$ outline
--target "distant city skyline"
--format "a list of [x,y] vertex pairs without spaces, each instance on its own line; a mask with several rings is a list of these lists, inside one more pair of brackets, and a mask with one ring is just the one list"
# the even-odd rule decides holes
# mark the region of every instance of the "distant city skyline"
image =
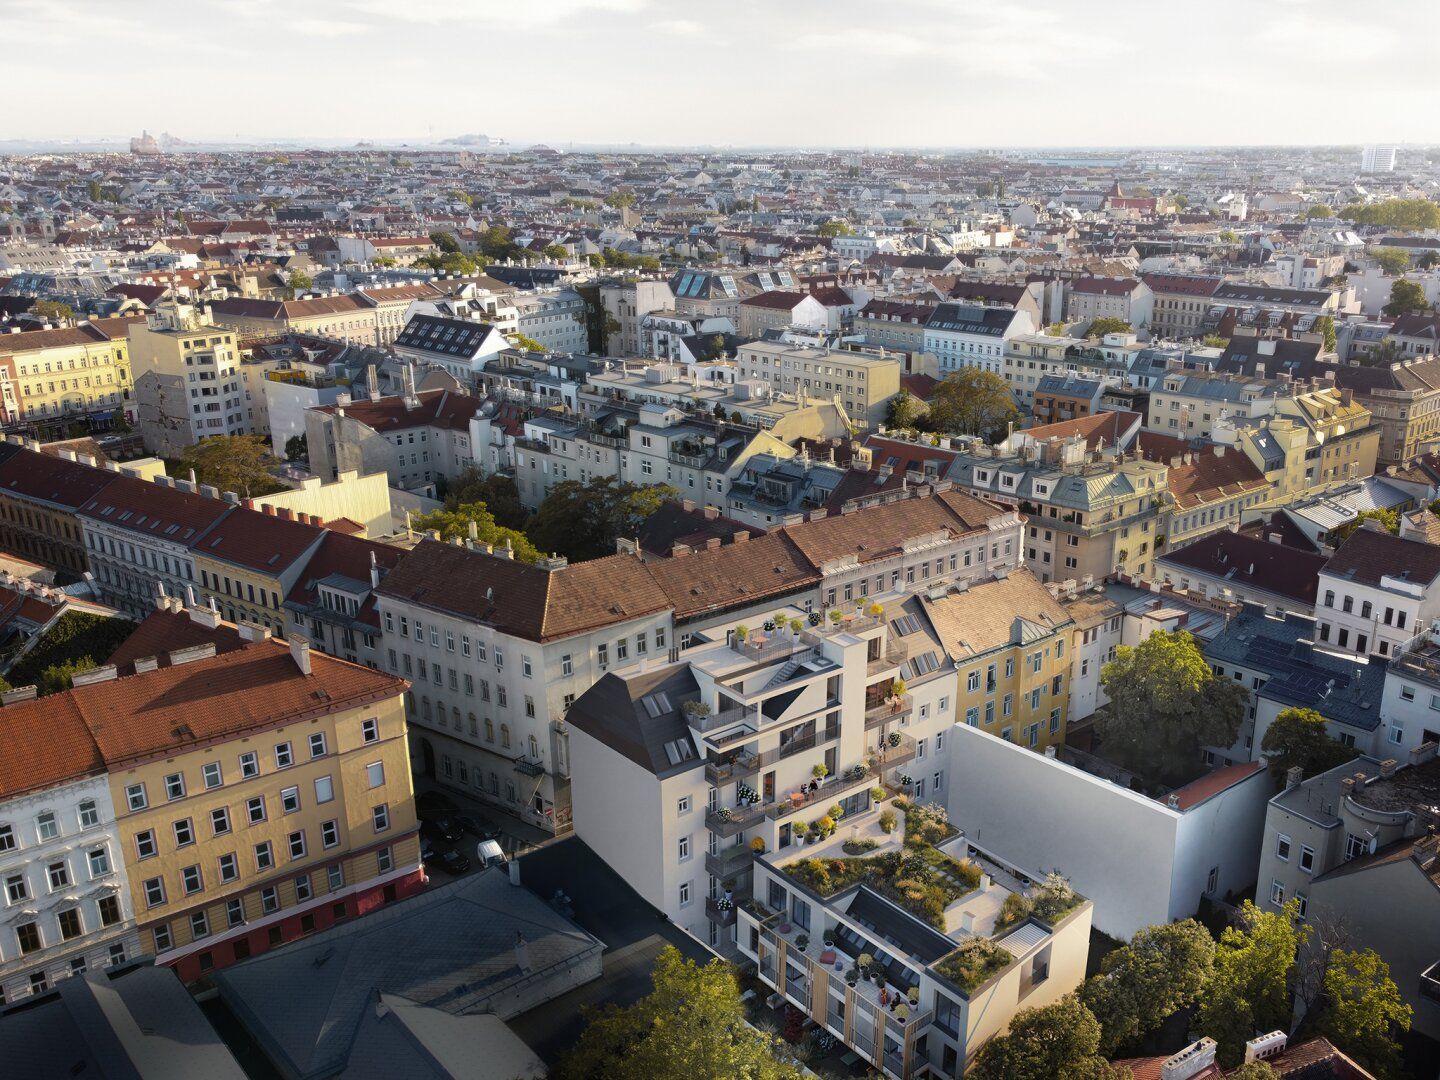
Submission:
[[472,0],[431,8],[374,0],[187,0],[150,0],[129,10],[102,0],[0,0],[0,19],[20,48],[6,58],[10,87],[28,107],[10,111],[0,140],[112,140],[149,130],[205,142],[322,141],[430,142],[477,131],[519,143],[666,146],[1076,147],[1440,143],[1440,118],[1424,95],[1391,78],[1411,44],[1440,34],[1440,5],[1428,0],[1391,0],[1367,23],[1364,10],[1338,0],[1217,0],[1181,15],[1134,0],[1016,0],[1005,5],[954,0],[888,0],[884,3],[738,0],[722,8],[680,7],[657,0],[532,0],[514,5]]

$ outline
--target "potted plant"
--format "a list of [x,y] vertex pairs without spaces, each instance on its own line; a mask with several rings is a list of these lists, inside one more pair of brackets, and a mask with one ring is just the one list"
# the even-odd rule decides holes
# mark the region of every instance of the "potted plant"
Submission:
[[892,810],[887,809],[879,815],[878,823],[882,831],[887,834],[892,833],[897,825],[897,818],[895,814]]
[[828,775],[829,769],[822,763],[817,763],[812,769],[812,776],[817,780],[822,780]]
[[867,613],[872,617],[877,618],[883,615],[883,606],[877,601],[871,603]]
[[712,901],[716,910],[724,912],[732,910],[734,906],[734,902],[730,897],[722,896]]
[[733,813],[729,808],[721,807],[715,811],[716,817],[721,821],[727,822],[733,819]]
[[870,796],[872,803],[878,804],[884,802],[887,794],[883,788],[879,787],[875,787],[870,790]]
[[894,1013],[897,1018],[903,1022],[908,1019],[911,1010],[909,1006],[897,1000]]
[[694,700],[683,702],[682,709],[689,718],[701,718],[710,715],[711,711],[711,706],[707,703],[701,700]]
[[808,614],[807,619],[808,622],[811,627],[815,627],[820,625],[823,619],[822,613],[813,611]]
[[833,947],[835,943],[835,935],[833,930],[825,930],[822,935],[822,940],[826,947]]
[[833,820],[838,822],[844,815],[843,807],[838,803],[831,806],[827,811],[827,816]]
[[920,994],[918,986],[910,986],[907,991],[907,997],[908,1001],[911,1006],[917,1006],[919,1002],[919,998]]
[[755,837],[750,842],[751,850],[757,855],[763,854],[766,849],[766,845],[764,839],[760,837]]
[[901,740],[901,734],[898,732],[891,732],[887,735],[886,739],[888,746],[893,749],[899,747]]
[[807,934],[802,933],[797,936],[795,943],[800,952],[805,952],[808,947],[810,939]]
[[892,699],[898,702],[905,694],[907,689],[907,685],[903,677],[898,677],[891,683],[891,691]]
[[860,977],[860,973],[857,966],[852,965],[846,975],[846,979],[847,985],[851,988],[856,987]]
[[836,828],[835,820],[827,815],[819,819],[819,825],[822,835],[826,837],[833,835]]
[[902,773],[897,777],[897,781],[900,786],[908,788],[913,785],[914,782],[912,777],[906,773]]
[[842,612],[838,609],[831,609],[829,613],[829,619],[832,625],[838,627],[843,618]]
[[873,955],[867,952],[862,952],[858,957],[856,962],[859,973],[868,972],[874,960]]
[[766,633],[773,633],[776,629],[776,623],[773,618],[769,618],[764,621],[763,628]]
[[737,625],[734,631],[737,643],[743,643],[747,641],[749,636],[750,630],[748,626],[742,623]]

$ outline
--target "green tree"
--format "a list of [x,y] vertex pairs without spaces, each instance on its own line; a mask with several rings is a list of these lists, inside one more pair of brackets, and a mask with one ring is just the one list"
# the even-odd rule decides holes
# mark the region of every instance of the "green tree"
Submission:
[[103,200],[104,193],[101,185],[98,180],[92,179],[87,183],[87,195],[91,202],[99,202]]
[[1379,247],[1371,250],[1370,254],[1386,275],[1395,276],[1403,273],[1410,265],[1410,256],[1408,252],[1401,249],[1386,247]]
[[1336,528],[1331,534],[1332,542],[1337,544],[1348,538],[1352,533],[1363,526],[1364,522],[1371,520],[1377,521],[1390,535],[1399,535],[1400,515],[1398,509],[1380,508],[1360,512],[1355,519]]
[[1325,315],[1318,318],[1315,325],[1316,329],[1323,335],[1322,347],[1325,352],[1335,352],[1337,345],[1337,340],[1334,319],[1332,315]]
[[563,481],[552,489],[528,524],[527,532],[538,549],[563,555],[575,562],[614,554],[618,537],[634,537],[642,522],[665,500],[676,495],[675,489],[666,485],[643,486],[617,480],[613,477],[597,477],[587,482]]
[[613,209],[624,209],[634,206],[637,200],[635,194],[629,191],[619,190],[606,195],[604,199],[605,205]]
[[518,488],[513,478],[499,473],[485,475],[472,466],[451,481],[446,497],[446,508],[454,509],[463,504],[481,503],[494,517],[499,526],[512,529],[523,529],[530,515],[520,500]]
[[902,390],[891,398],[888,404],[886,424],[890,428],[912,429],[917,427],[921,419],[928,411],[925,403],[907,391]]
[[298,269],[290,272],[289,279],[289,289],[292,297],[313,287],[313,278],[307,273]]
[[74,675],[95,669],[98,665],[94,658],[87,656],[49,666],[42,671],[36,684],[38,696],[44,696],[70,689]]
[[451,197],[457,201],[468,207],[472,207],[474,203],[473,197],[469,194],[461,190],[455,190],[451,192]]
[[974,368],[966,367],[952,372],[941,381],[933,393],[928,418],[928,425],[938,431],[954,434],[980,435],[992,439],[1004,433],[1008,422],[1018,419],[1020,414],[1010,393],[1008,385],[1001,376]]
[[39,300],[30,306],[30,313],[40,318],[53,323],[62,323],[72,321],[75,317],[74,309],[66,303],[49,300]]
[[832,220],[821,223],[816,230],[818,236],[825,238],[845,237],[855,235],[855,230],[844,221]]
[[523,532],[499,526],[490,511],[482,503],[469,503],[440,509],[411,518],[411,528],[420,533],[438,531],[442,540],[465,539],[469,537],[471,524],[475,524],[476,540],[503,548],[509,542],[516,560],[528,563],[535,562],[543,555]]
[[1215,944],[1208,930],[1192,918],[1177,923],[1148,927],[1137,932],[1128,944],[1106,956],[1099,973],[1083,984],[1078,992],[1081,1000],[1102,1024],[1101,1053],[1113,1057],[1120,1048],[1155,1029],[1176,1012],[1193,1004],[1208,982],[1213,968]]
[[1413,230],[1431,230],[1440,228],[1440,205],[1427,198],[1389,199],[1369,204],[1353,203],[1341,209],[1340,216],[1357,224],[1376,225]]
[[458,239],[454,234],[444,231],[435,231],[428,234],[433,245],[442,253],[457,253],[461,251]]
[[1218,236],[1219,243],[1233,245],[1239,243],[1240,239],[1239,235],[1232,230],[1227,229],[1220,232]]
[[1202,344],[1207,347],[1218,348],[1225,349],[1228,345],[1230,339],[1220,335],[1211,334],[1205,336],[1202,340]]
[[1288,1028],[1290,1017],[1290,977],[1298,950],[1310,932],[1298,919],[1298,904],[1292,899],[1281,912],[1264,912],[1247,899],[1239,912],[1239,926],[1226,927],[1217,946],[1212,976],[1201,996],[1196,1028],[1219,1043],[1217,1058],[1223,1068],[1235,1067],[1243,1058],[1245,1042],[1257,1032]]
[[1318,1031],[1382,1080],[1404,1075],[1395,1032],[1410,1030],[1413,1009],[1403,1001],[1384,960],[1371,950],[1355,951],[1338,949],[1332,953],[1324,978],[1324,1001],[1317,1025]]
[[1043,331],[1046,335],[1054,337],[1061,337],[1066,335],[1066,324],[1062,321],[1058,321],[1046,326]]
[[516,348],[535,353],[542,353],[546,352],[546,348],[534,339],[522,334],[516,333],[511,339],[513,344]]
[[919,222],[917,218],[911,217],[905,217],[902,222],[902,227],[911,228],[918,226]]
[[287,439],[285,445],[285,460],[291,462],[308,461],[308,439],[306,434],[300,434]]
[[1306,220],[1315,220],[1332,219],[1334,216],[1334,212],[1329,206],[1322,204],[1316,204],[1308,208],[1305,214]]
[[996,193],[996,186],[994,182],[987,180],[977,184],[975,190],[977,197],[984,199],[992,198]]
[[1176,194],[1171,199],[1172,204],[1179,210],[1185,210],[1189,205],[1189,197],[1183,194]]
[[62,615],[14,665],[6,676],[12,686],[35,685],[40,696],[69,688],[72,674],[93,668],[110,657],[136,628],[134,623],[124,619],[72,611]]
[[1109,1065],[1099,1053],[1101,1025],[1072,992],[1051,1005],[1019,1011],[1011,1022],[1007,1034],[994,1037],[981,1049],[972,1072],[966,1074],[974,1080],[1098,1080],[1102,1078],[1128,1076],[1128,1072]]
[[1101,668],[1101,683],[1111,703],[1097,716],[1097,729],[1104,740],[1106,752],[1153,782],[1188,780],[1195,771],[1201,745],[1230,746],[1235,740],[1248,703],[1248,693],[1242,685],[1215,676],[1194,638],[1187,631],[1156,631],[1136,646],[1117,646],[1116,659]]
[[555,261],[563,261],[568,260],[570,254],[568,249],[562,245],[557,243],[552,243],[545,246],[542,250],[541,254],[546,258]]
[[1227,1080],[1278,1080],[1278,1076],[1270,1065],[1265,1060],[1256,1060],[1243,1063],[1236,1069],[1227,1074]]
[[1273,774],[1282,778],[1292,766],[1301,768],[1305,777],[1313,776],[1344,764],[1354,759],[1357,753],[1329,736],[1323,716],[1313,709],[1290,707],[1280,711],[1262,738],[1261,751],[1268,758]]
[[1440,252],[1433,250],[1428,250],[1422,253],[1416,264],[1417,268],[1424,270],[1430,270],[1440,263]]
[[683,958],[676,948],[668,946],[658,955],[652,975],[654,990],[634,1004],[623,1007],[611,1005],[586,1014],[587,1026],[576,1044],[556,1065],[554,1080],[694,1080],[724,1077],[739,1080],[801,1080],[801,1071],[784,1057],[781,1041],[748,1025],[733,970],[718,958],[702,967]]
[[1126,334],[1134,332],[1130,323],[1117,317],[1108,316],[1093,319],[1085,334],[1090,337],[1098,337],[1114,333]]
[[186,476],[192,469],[199,483],[251,497],[277,492],[286,489],[273,475],[282,463],[269,451],[264,437],[253,435],[213,436],[186,448],[179,459],[177,475]]
[[1423,288],[1417,284],[1401,277],[1392,284],[1389,302],[1381,309],[1385,315],[1396,316],[1413,313],[1421,313],[1429,310],[1430,305],[1426,299]]

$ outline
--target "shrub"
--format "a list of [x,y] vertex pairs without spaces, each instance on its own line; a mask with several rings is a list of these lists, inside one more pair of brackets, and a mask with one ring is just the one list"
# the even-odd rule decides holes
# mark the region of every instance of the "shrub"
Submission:
[[898,820],[896,814],[890,809],[882,811],[878,819],[878,823],[883,832],[888,834],[894,831],[897,825]]
[[935,970],[967,993],[975,989],[1006,968],[1015,959],[1010,952],[989,938],[981,937],[972,937],[967,939],[955,950],[935,965]]
[[860,855],[875,849],[879,845],[876,840],[868,838],[846,840],[841,848],[845,853],[851,855]]

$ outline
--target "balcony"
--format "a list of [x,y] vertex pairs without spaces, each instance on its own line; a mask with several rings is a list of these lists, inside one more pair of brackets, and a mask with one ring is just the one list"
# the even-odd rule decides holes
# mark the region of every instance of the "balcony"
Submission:
[[896,640],[884,649],[881,655],[867,661],[867,676],[873,676],[897,667],[907,659],[909,654],[908,646],[902,641]]
[[737,906],[733,900],[728,908],[721,907],[716,899],[706,898],[705,903],[705,913],[708,920],[713,923],[722,926],[733,926],[736,921]]
[[824,620],[818,625],[806,629],[803,636],[808,636],[816,641],[840,633],[857,633],[873,629],[882,625],[884,617],[862,614],[845,614],[837,621]]
[[779,820],[817,803],[833,803],[845,793],[861,785],[870,783],[869,773],[859,769],[858,776],[850,769],[838,775],[829,777],[814,790],[809,790],[809,784],[804,785],[806,790],[794,792],[763,807],[766,815],[773,819]]
[[537,777],[543,775],[545,771],[545,766],[539,758],[527,755],[517,759],[512,763],[515,771],[530,777]]
[[759,712],[757,705],[738,705],[702,715],[698,715],[685,711],[685,718],[688,724],[702,735],[731,726],[747,724],[753,728]]
[[913,710],[913,698],[908,694],[891,696],[876,704],[867,708],[865,712],[865,726],[867,730],[879,726],[892,720],[896,720],[909,716]]
[[706,761],[705,772],[707,782],[716,787],[754,774],[762,765],[760,756],[746,751],[737,751],[726,755],[723,759]]
[[707,872],[718,879],[727,880],[747,871],[754,859],[754,853],[747,843],[722,848],[716,853],[707,853],[705,860]]
[[868,753],[868,764],[873,774],[878,777],[886,770],[908,763],[917,756],[917,745],[915,739],[903,732],[893,732],[883,737],[879,746]]
[[707,829],[721,837],[730,837],[761,823],[765,817],[765,807],[757,805],[743,807],[729,808],[725,807],[707,810],[705,822]]
[[748,659],[758,662],[762,662],[790,656],[798,649],[802,648],[800,639],[787,632],[778,630],[768,636],[750,637],[743,641],[737,640],[732,647]]

